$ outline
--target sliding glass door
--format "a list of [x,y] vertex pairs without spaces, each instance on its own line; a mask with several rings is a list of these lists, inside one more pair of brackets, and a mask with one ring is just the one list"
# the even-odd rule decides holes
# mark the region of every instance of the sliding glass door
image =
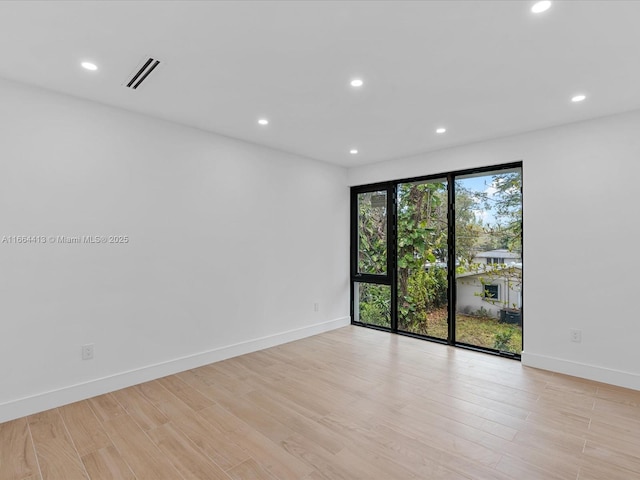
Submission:
[[448,224],[447,199],[448,191],[446,178],[432,180],[397,184],[397,264],[398,330],[444,340],[448,340],[448,295],[447,262]]
[[522,349],[522,166],[518,163],[502,166],[352,188],[352,249],[351,259],[352,323],[466,347],[519,357]]
[[457,342],[476,347],[496,350],[507,353],[520,354],[522,343],[522,191],[521,168],[457,176],[455,182],[455,248],[458,264],[455,271],[456,281],[455,337]]

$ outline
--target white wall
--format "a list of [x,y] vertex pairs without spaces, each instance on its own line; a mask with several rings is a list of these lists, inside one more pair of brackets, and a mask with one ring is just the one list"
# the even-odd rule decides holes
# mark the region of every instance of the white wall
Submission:
[[[349,169],[349,184],[355,185],[523,160],[524,229],[524,364],[633,388],[640,389],[640,362],[637,357],[640,338],[639,303],[632,300],[638,295],[635,273],[640,269],[640,257],[636,254],[640,230],[639,194],[640,190],[640,111],[445,150],[433,153]],[[569,329],[582,329],[582,344],[570,343]]]
[[[0,422],[15,417],[249,351],[295,339],[348,323],[348,231],[349,200],[345,169],[150,118],[0,80],[0,237],[15,235],[128,235],[131,241],[125,245],[0,244]],[[95,343],[95,359],[82,362],[80,345]]]
[[[487,310],[488,314],[499,319],[501,310],[506,307],[509,308],[521,306],[520,297],[520,285],[516,285],[514,279],[509,279],[504,277],[494,276],[484,277],[485,283],[480,280],[481,275],[471,275],[463,277],[457,277],[456,286],[457,312],[468,313],[473,314],[479,310],[483,309]],[[485,290],[485,285],[492,285],[498,285],[498,297],[493,301],[488,301],[483,298],[483,293]]]

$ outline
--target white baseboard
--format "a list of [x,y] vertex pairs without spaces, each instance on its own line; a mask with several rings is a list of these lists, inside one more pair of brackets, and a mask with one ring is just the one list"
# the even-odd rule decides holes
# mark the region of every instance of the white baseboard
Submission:
[[0,423],[103,394],[208,364],[308,337],[314,335],[339,328],[350,324],[350,316],[336,319],[222,347],[127,371],[26,397],[0,404]]
[[523,365],[564,374],[622,387],[636,390],[640,390],[640,375],[629,372],[611,369],[603,367],[580,363],[553,357],[523,352],[521,359]]

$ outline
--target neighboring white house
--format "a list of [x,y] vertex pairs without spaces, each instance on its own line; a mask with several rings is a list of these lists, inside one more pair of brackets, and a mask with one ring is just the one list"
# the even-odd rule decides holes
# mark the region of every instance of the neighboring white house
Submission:
[[457,311],[462,313],[471,314],[483,313],[493,317],[500,318],[502,309],[520,310],[522,303],[522,262],[519,254],[503,249],[481,252],[475,256],[467,271],[456,274],[457,298]]

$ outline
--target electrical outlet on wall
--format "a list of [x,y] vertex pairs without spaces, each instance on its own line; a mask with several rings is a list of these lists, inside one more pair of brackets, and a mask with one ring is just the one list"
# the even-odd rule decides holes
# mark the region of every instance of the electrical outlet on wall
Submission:
[[82,346],[82,359],[84,360],[88,360],[93,359],[94,355],[94,344],[87,344]]
[[582,339],[582,331],[577,329],[571,329],[570,332],[570,336],[571,342],[580,343],[581,343]]
[[319,310],[319,302],[318,304],[317,302],[313,304],[313,308],[315,312],[318,312]]

